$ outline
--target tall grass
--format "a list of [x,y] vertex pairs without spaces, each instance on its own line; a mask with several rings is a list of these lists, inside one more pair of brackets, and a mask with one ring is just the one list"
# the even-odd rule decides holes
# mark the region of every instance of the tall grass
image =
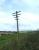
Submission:
[[8,35],[5,34],[0,36],[0,50],[39,50],[39,32],[28,32],[26,33],[19,33],[19,39],[17,41],[17,33],[13,34],[6,34]]

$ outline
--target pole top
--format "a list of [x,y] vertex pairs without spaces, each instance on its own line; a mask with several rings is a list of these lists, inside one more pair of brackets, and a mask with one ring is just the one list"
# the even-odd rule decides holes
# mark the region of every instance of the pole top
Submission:
[[16,13],[22,12],[20,11],[16,11]]

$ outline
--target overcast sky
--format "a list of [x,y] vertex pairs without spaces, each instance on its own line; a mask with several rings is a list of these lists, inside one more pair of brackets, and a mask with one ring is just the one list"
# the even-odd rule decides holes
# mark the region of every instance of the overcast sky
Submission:
[[12,30],[12,31],[16,30],[16,21],[14,17],[13,15],[12,17],[12,13],[14,13],[16,11],[22,11],[20,13],[21,15],[19,17],[19,29],[22,30],[35,30],[39,29],[39,0],[0,0],[0,30],[8,31]]

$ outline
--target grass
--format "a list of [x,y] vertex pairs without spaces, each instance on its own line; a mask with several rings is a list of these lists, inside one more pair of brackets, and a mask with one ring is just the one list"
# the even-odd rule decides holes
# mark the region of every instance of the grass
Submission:
[[11,43],[12,39],[14,42],[16,38],[16,35],[14,34],[10,35],[1,35],[0,38],[0,49],[4,47],[5,46],[6,46]]
[[[33,50],[31,49],[35,50],[39,50],[39,32],[28,32],[26,33],[19,33],[19,39],[17,39],[17,33],[9,34],[6,35],[6,34],[0,36],[0,50]],[[38,47],[38,48],[37,49],[37,47]]]
[[[6,34],[8,35],[5,34],[0,36],[0,50],[1,50],[5,49],[5,48],[9,50],[12,49],[12,50],[16,48],[17,49],[19,44],[20,47],[20,41],[24,38],[25,34],[21,34],[23,33],[19,34],[19,40],[17,40],[17,33],[14,34]],[[18,43],[18,41],[19,41],[19,42]],[[13,44],[13,45],[12,46],[12,44]],[[8,46],[8,47],[7,48],[7,46]],[[2,48],[3,48],[4,49],[2,49]]]

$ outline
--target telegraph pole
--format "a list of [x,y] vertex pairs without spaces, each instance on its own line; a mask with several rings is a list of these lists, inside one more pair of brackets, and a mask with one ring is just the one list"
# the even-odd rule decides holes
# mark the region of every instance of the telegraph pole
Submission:
[[18,19],[19,21],[18,17],[20,16],[17,16],[21,14],[18,13],[22,11],[15,11],[17,12],[13,13],[13,16],[15,16],[17,24],[17,31],[18,37],[17,35],[18,38],[16,39],[19,39],[19,28]]
[[17,27],[17,33],[19,33],[19,29],[18,18],[18,12],[16,10],[16,15]]

